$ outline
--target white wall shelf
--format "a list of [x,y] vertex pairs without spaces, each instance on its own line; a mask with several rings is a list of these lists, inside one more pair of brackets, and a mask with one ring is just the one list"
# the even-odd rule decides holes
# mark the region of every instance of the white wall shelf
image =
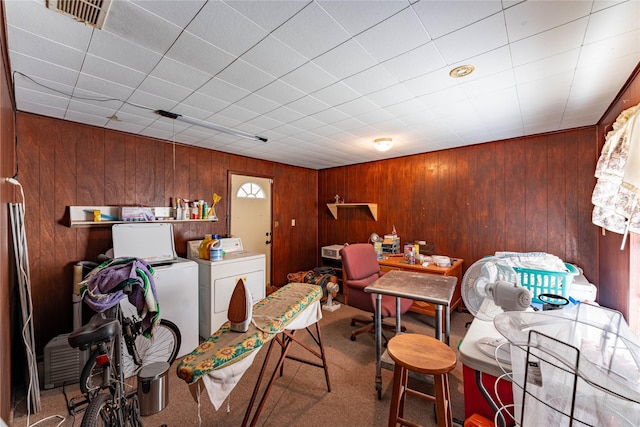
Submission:
[[182,223],[209,222],[217,222],[217,218],[211,219],[192,219],[186,220],[164,219],[149,221],[130,221],[103,219],[100,221],[94,221],[93,210],[100,210],[101,214],[116,218],[120,218],[120,206],[69,206],[69,227],[73,228],[80,227],[106,227],[114,224],[127,223],[162,222]]
[[326,204],[335,220],[338,216],[338,208],[350,208],[363,207],[367,207],[375,221],[377,221],[377,204],[375,203],[332,203]]

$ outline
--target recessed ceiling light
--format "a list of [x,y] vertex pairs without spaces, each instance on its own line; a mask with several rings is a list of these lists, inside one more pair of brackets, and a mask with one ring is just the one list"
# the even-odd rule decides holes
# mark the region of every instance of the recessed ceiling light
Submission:
[[464,65],[456,67],[449,72],[449,75],[454,78],[460,78],[468,75],[472,73],[475,69],[476,68],[472,65]]
[[373,141],[377,150],[382,152],[387,151],[393,146],[393,142],[392,138],[378,138]]

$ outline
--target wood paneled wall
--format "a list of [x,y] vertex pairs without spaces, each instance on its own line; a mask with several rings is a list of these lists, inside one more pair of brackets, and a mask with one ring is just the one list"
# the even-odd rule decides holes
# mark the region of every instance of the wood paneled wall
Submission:
[[[436,253],[465,259],[464,270],[480,258],[498,251],[545,251],[582,267],[587,278],[597,284],[597,229],[591,223],[591,195],[595,182],[594,174],[596,157],[595,126],[567,131],[495,142],[345,167],[322,170],[319,174],[319,245],[366,242],[371,233],[388,234],[394,225],[402,242],[418,240],[434,241]],[[374,221],[367,210],[354,208],[340,210],[336,221],[324,204],[333,202],[336,193],[347,202],[372,202],[378,204],[378,222]]]
[[[167,206],[172,198],[209,199],[214,191],[224,197],[216,207],[220,221],[216,223],[174,223],[176,249],[179,255],[186,255],[186,241],[201,238],[207,233],[225,234],[228,230],[225,215],[228,206],[227,181],[229,171],[273,177],[273,220],[280,224],[273,232],[273,284],[285,284],[288,272],[310,269],[316,265],[317,231],[317,171],[248,158],[195,147],[176,145],[162,141],[25,113],[18,113],[17,120],[19,166],[26,197],[26,222],[32,280],[35,328],[38,355],[50,339],[71,329],[72,321],[71,297],[73,264],[80,260],[92,260],[111,247],[111,228],[68,228],[67,207],[77,205],[132,205]],[[297,220],[295,228],[289,225],[293,217]]]
[[[6,41],[4,19],[0,17],[0,43],[1,47],[0,52],[0,214],[0,418],[8,425],[11,409],[11,381],[12,377],[11,366],[12,359],[11,328],[12,299],[14,294],[12,290],[13,267],[13,249],[11,245],[8,203],[19,201],[16,187],[5,182],[4,178],[14,176],[16,155],[15,148],[15,121],[12,88],[6,49]],[[0,16],[4,18],[4,1],[0,5]]]

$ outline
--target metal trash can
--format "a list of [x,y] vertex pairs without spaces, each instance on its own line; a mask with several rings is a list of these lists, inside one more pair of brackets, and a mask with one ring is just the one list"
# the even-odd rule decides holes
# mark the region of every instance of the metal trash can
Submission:
[[140,407],[140,415],[145,416],[152,415],[158,413],[166,407],[169,401],[169,386],[168,373],[170,366],[168,362],[154,362],[142,368],[138,374],[138,384],[137,395]]

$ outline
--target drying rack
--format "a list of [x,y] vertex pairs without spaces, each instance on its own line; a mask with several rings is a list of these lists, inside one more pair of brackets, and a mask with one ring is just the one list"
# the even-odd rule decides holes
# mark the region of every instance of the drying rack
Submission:
[[629,328],[620,312],[589,304],[578,304],[574,308],[539,312],[509,312],[498,315],[494,321],[496,327],[511,343],[511,370],[509,376],[513,385],[514,408],[501,407],[501,411],[511,409],[513,418],[518,426],[627,426],[632,427],[640,425],[640,341]]

